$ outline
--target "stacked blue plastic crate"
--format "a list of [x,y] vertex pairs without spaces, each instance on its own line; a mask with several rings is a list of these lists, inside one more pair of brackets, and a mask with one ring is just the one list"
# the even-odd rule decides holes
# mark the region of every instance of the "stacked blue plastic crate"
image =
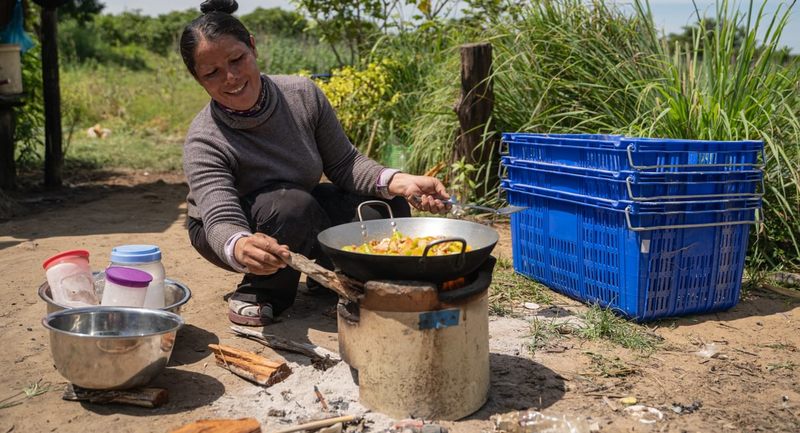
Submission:
[[738,141],[732,142],[635,138],[607,135],[505,133],[502,138],[508,152],[501,160],[508,176],[502,182],[510,204],[529,208],[511,217],[514,268],[518,272],[576,299],[612,308],[640,322],[664,317],[723,310],[738,303],[750,225],[758,221],[761,206],[763,143],[759,141]]

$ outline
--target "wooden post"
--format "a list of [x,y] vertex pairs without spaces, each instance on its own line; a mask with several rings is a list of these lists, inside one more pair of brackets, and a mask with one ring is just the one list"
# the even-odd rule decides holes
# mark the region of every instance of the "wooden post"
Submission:
[[57,36],[57,6],[51,5],[44,5],[41,10],[43,90],[45,114],[45,187],[50,188],[56,188],[62,185],[63,152],[62,147],[62,132],[60,104],[59,70],[58,61]]
[[[466,162],[481,167],[490,167],[497,154],[495,137],[484,138],[484,131],[492,132],[494,128],[491,123],[494,101],[493,87],[491,79],[492,67],[492,46],[488,43],[465,44],[461,48],[461,98],[455,108],[459,119],[460,129],[454,154],[454,161],[460,161],[463,157]],[[482,180],[486,174],[478,172],[473,175],[473,181],[480,184],[479,175]]]

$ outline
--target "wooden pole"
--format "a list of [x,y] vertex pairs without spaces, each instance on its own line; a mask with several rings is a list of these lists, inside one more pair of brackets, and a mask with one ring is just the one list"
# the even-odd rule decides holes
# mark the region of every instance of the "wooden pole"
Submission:
[[[460,129],[454,154],[454,161],[459,161],[463,158],[467,163],[482,167],[490,167],[497,155],[496,139],[492,137],[483,138],[485,131],[492,132],[494,128],[491,119],[494,102],[493,86],[491,81],[492,65],[492,46],[488,43],[475,43],[461,46],[461,98],[455,108],[459,121]],[[482,180],[486,173],[475,173],[474,176],[480,176]],[[481,179],[473,178],[476,183],[481,183]]]
[[62,132],[60,102],[59,74],[57,40],[57,11],[55,6],[43,6],[41,11],[43,91],[45,114],[45,187],[50,188],[56,188],[61,186],[62,182],[63,154],[62,147]]

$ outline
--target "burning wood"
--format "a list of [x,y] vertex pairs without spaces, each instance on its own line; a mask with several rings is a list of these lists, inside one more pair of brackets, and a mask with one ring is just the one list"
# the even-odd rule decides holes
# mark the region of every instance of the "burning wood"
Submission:
[[276,362],[255,354],[230,347],[213,344],[208,345],[214,354],[217,364],[227,369],[238,376],[264,386],[270,386],[283,380],[291,374],[291,370],[286,362]]

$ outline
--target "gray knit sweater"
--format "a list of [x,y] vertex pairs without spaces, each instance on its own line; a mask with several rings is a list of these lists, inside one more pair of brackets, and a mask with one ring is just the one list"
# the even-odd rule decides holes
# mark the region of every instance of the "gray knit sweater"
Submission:
[[229,113],[211,101],[194,119],[188,131],[184,147],[184,169],[190,189],[187,199],[189,216],[202,220],[208,241],[218,256],[225,260],[224,247],[226,241],[237,232],[251,230],[240,204],[240,198],[276,182],[289,182],[309,191],[317,185],[323,173],[335,184],[349,191],[367,195],[376,195],[376,182],[383,166],[359,153],[346,136],[329,102],[320,89],[309,79],[291,76],[269,76],[265,81],[268,87],[266,107],[254,117],[244,117]]

